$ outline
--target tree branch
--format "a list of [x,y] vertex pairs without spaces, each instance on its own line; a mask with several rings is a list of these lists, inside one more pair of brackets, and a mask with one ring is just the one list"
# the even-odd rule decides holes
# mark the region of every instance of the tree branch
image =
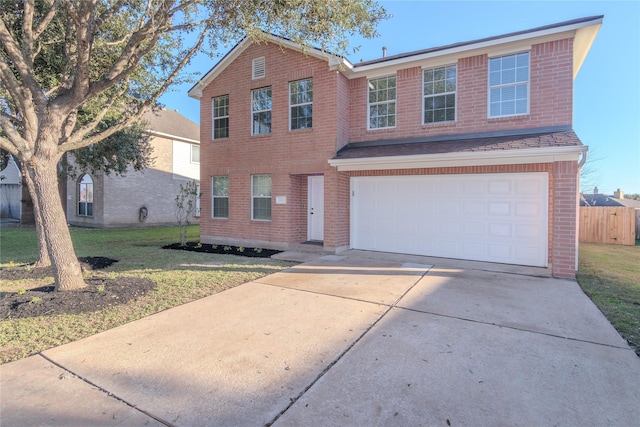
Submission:
[[28,96],[20,83],[15,76],[11,68],[7,65],[6,61],[0,61],[0,75],[3,85],[9,93],[13,101],[13,104],[17,110],[18,113],[24,117],[25,133],[25,138],[32,140],[35,136],[35,132],[37,132],[37,125],[38,121],[37,116],[33,108],[33,103],[28,99]]
[[56,14],[58,10],[61,0],[55,0],[52,2],[50,2],[51,7],[46,15],[37,27],[33,34],[33,38],[34,40],[38,39],[51,22]]

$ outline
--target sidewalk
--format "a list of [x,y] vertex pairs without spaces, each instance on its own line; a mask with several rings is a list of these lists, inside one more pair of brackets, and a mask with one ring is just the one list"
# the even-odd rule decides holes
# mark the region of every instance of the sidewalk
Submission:
[[0,366],[0,422],[1,426],[48,425],[108,426],[123,425],[229,426],[362,425],[633,425],[640,417],[640,360],[574,282],[486,270],[480,263],[460,268],[427,265],[433,259],[398,258],[356,253],[344,257],[329,255],[220,293],[10,364]]

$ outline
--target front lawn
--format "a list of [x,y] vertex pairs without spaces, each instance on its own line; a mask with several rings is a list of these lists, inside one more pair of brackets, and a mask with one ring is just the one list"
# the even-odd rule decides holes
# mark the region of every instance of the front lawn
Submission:
[[582,243],[579,248],[579,268],[577,276],[577,280],[584,291],[594,302],[640,357],[640,246],[629,246]]
[[[110,258],[119,261],[104,269],[85,271],[85,278],[101,279],[106,283],[130,283],[138,279],[149,279],[157,284],[153,289],[126,303],[112,305],[94,312],[70,313],[20,318],[0,318],[0,363],[7,363],[47,349],[92,335],[175,306],[189,302],[236,286],[288,267],[291,263],[269,259],[160,249],[179,240],[178,227],[155,227],[130,229],[98,229],[72,228],[71,232],[77,256]],[[0,272],[0,303],[3,296],[12,293],[28,294],[29,289],[45,287],[54,284],[50,272],[31,269],[28,265],[36,260],[37,252],[35,232],[33,228],[2,229],[0,243],[0,268],[13,269]],[[188,231],[188,240],[198,240],[199,226],[191,226]],[[28,304],[43,304],[45,299],[36,297],[30,299]],[[98,293],[106,294],[104,288]]]

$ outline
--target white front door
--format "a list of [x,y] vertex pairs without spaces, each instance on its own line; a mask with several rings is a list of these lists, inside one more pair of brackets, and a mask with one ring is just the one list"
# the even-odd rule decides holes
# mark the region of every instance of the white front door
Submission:
[[324,176],[308,176],[308,240],[313,241],[324,241]]

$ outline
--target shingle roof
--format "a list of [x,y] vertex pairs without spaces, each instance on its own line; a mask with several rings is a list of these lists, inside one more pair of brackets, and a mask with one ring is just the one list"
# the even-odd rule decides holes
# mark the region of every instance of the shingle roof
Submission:
[[610,196],[603,194],[581,194],[580,206],[589,206],[593,207],[600,206],[619,206],[632,207],[640,210],[640,201],[635,200],[631,199],[620,199]]
[[199,125],[182,115],[177,111],[165,108],[155,111],[147,111],[142,118],[148,123],[149,130],[177,137],[198,141],[200,140],[200,134]]
[[560,130],[554,128],[542,129],[531,129],[521,132],[506,134],[486,133],[451,135],[436,137],[415,138],[399,140],[382,140],[353,143],[349,144],[338,152],[335,159],[350,159],[395,156],[421,155],[463,152],[477,152],[501,150],[511,150],[556,147],[570,147],[583,145],[573,130]]
[[567,26],[577,24],[585,23],[604,18],[604,15],[593,16],[575,19],[558,23],[510,33],[468,41],[462,42],[420,50],[408,52],[367,61],[354,64],[354,68],[390,61],[397,59],[406,58],[434,52],[466,46],[486,42],[495,41],[521,35],[543,31]]

